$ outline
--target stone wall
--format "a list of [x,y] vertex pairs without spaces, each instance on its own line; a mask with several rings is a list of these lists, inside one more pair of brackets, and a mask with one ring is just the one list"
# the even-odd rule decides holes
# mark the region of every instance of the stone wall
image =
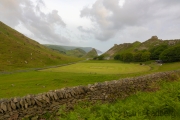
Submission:
[[73,106],[76,103],[80,101],[95,101],[99,100],[108,101],[112,101],[118,98],[124,98],[139,91],[149,90],[152,83],[164,80],[172,79],[176,79],[175,78],[176,75],[180,75],[180,71],[173,71],[169,72],[164,72],[148,75],[132,78],[127,78],[119,80],[108,81],[100,83],[90,84],[87,86],[80,86],[68,88],[65,88],[35,95],[29,95],[22,97],[17,97],[9,99],[1,99],[0,102],[0,120],[14,120],[21,119],[25,117],[38,116],[36,115],[40,116],[48,112],[52,113],[58,111],[61,106],[65,104],[69,107]]

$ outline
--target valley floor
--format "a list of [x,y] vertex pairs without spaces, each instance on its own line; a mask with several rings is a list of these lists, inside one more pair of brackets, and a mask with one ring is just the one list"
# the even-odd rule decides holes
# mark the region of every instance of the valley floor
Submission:
[[149,63],[145,65],[140,65],[136,63],[123,63],[119,61],[86,61],[86,62],[74,64],[72,65],[55,68],[52,68],[39,71],[35,71],[33,70],[25,72],[6,74],[1,74],[0,77],[0,98],[8,98],[18,96],[24,96],[28,94],[36,94],[49,91],[49,90],[53,90],[58,89],[65,87],[70,87],[74,86],[92,84],[96,82],[100,82],[113,80],[117,80],[123,78],[130,77],[134,77],[151,73],[165,71],[176,70],[180,68],[180,62],[163,64],[164,65],[159,65],[153,62]]

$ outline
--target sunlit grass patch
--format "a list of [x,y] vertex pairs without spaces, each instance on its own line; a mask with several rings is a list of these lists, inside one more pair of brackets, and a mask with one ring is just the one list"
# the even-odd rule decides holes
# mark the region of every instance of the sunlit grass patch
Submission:
[[142,65],[130,63],[79,63],[75,64],[72,64],[74,65],[60,67],[56,68],[52,68],[43,70],[42,71],[61,72],[65,72],[78,73],[89,73],[106,74],[120,74],[135,73],[142,72],[150,70],[150,67],[145,65],[144,66]]

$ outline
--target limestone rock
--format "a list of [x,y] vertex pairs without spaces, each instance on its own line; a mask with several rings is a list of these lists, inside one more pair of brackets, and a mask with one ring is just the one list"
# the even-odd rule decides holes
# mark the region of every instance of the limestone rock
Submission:
[[1,104],[1,109],[6,112],[7,111],[7,107],[5,103],[3,101]]

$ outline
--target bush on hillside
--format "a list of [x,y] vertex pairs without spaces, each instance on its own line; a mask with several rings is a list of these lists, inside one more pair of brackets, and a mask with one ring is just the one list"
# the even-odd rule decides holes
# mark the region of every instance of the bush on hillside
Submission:
[[120,60],[120,55],[118,54],[114,56],[114,60]]
[[141,57],[141,61],[144,62],[150,60],[150,57],[151,53],[149,52],[143,52]]
[[151,60],[158,60],[159,59],[159,55],[165,50],[169,47],[166,45],[158,45],[160,46],[156,46],[151,49],[150,48],[151,57],[150,55]]
[[160,55],[160,59],[164,62],[175,62],[180,61],[180,46],[174,46],[176,47],[172,47],[168,49],[163,51]]

